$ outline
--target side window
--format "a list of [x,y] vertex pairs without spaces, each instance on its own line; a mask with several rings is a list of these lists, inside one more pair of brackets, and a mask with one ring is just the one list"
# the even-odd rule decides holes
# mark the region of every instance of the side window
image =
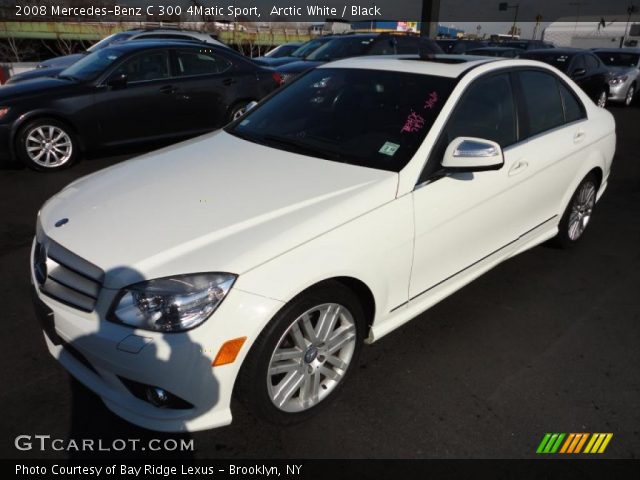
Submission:
[[420,40],[418,37],[402,36],[397,37],[397,46],[396,46],[398,54],[415,54],[419,53],[420,49]]
[[586,69],[586,66],[583,55],[576,55],[570,65],[570,71],[568,72],[564,72],[570,75],[574,72],[579,69]]
[[544,72],[536,71],[523,71],[518,74],[520,79],[529,126],[529,135],[532,136],[559,126],[564,123],[564,114],[557,79],[552,75]]
[[209,52],[202,52],[198,50],[185,50],[177,52],[178,71],[180,76],[205,75],[222,73],[230,69],[232,65],[230,61],[223,57]]
[[595,56],[591,55],[584,55],[586,62],[587,68],[590,72],[591,71],[599,69],[600,65],[599,61]]
[[169,54],[165,51],[153,51],[140,54],[126,61],[116,69],[115,74],[126,74],[129,83],[144,81],[149,81],[167,78],[170,76],[169,61]]
[[503,147],[516,143],[517,139],[516,126],[517,128],[515,109],[509,74],[501,74],[478,80],[471,85],[458,104],[448,122],[446,128],[447,144],[460,136],[476,137],[495,141]]
[[580,102],[573,92],[571,92],[563,83],[559,83],[560,92],[564,106],[565,120],[566,123],[570,123],[586,117],[583,105]]

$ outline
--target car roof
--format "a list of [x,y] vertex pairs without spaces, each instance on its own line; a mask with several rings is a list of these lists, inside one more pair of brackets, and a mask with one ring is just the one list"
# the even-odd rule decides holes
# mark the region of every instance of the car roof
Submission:
[[211,44],[196,40],[151,39],[143,39],[134,41],[121,42],[110,45],[103,50],[116,49],[122,51],[132,51],[164,47],[179,47],[190,46],[211,49],[219,49],[223,51],[229,50],[216,44]]
[[514,47],[490,46],[486,46],[488,47],[482,47],[475,49],[469,51],[522,51],[524,50]]
[[528,55],[531,54],[543,53],[549,55],[549,54],[566,55],[581,53],[592,53],[588,50],[577,48],[570,48],[566,47],[564,48],[551,48],[535,49],[527,50],[524,54]]
[[501,62],[501,58],[491,57],[477,57],[461,55],[437,54],[428,59],[422,59],[417,55],[394,55],[355,57],[339,60],[322,65],[317,68],[355,68],[376,70],[397,71],[432,75],[452,78],[456,78],[466,71],[476,66],[491,62]]
[[592,50],[594,53],[599,52],[620,53],[623,53],[640,54],[640,48],[599,48]]

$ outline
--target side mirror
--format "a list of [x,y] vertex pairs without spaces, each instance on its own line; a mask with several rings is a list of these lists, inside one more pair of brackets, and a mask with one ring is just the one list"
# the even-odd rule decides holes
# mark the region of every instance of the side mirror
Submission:
[[583,76],[586,72],[586,69],[584,68],[578,68],[574,69],[571,75],[572,78]]
[[126,87],[128,80],[127,74],[121,73],[119,74],[115,74],[108,78],[106,82],[107,87],[115,88],[122,88]]
[[476,171],[499,170],[504,164],[504,159],[503,152],[499,144],[489,140],[470,137],[458,137],[450,143],[446,150],[441,164],[444,168],[457,171],[472,172]]

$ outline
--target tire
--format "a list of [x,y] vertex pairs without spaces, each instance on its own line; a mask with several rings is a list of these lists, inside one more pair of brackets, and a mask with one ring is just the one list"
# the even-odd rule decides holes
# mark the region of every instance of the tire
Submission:
[[601,108],[605,108],[607,106],[608,96],[608,91],[604,88],[598,95],[596,99],[596,105]]
[[553,244],[561,248],[570,248],[576,245],[583,236],[586,229],[593,215],[598,187],[598,181],[596,175],[592,173],[583,179],[573,195],[558,225],[559,230],[557,236],[552,239]]
[[[357,364],[366,325],[364,312],[355,294],[337,282],[329,282],[302,293],[286,305],[270,322],[256,340],[242,366],[236,386],[236,397],[259,417],[276,424],[294,424],[309,418],[333,400]],[[325,313],[324,318],[336,318],[332,329],[331,322],[319,321]],[[312,335],[318,336],[314,342]],[[276,350],[280,357],[276,359]],[[312,328],[305,328],[305,323]]]
[[250,100],[239,102],[233,105],[229,111],[226,123],[230,123],[236,120],[244,114],[246,110],[247,105],[252,101]]
[[38,171],[53,171],[68,168],[77,160],[80,150],[76,135],[68,125],[55,119],[41,118],[30,122],[19,131],[16,141],[17,156],[28,167]]
[[632,84],[629,88],[626,94],[624,103],[627,107],[631,106],[634,100],[635,92],[635,84]]

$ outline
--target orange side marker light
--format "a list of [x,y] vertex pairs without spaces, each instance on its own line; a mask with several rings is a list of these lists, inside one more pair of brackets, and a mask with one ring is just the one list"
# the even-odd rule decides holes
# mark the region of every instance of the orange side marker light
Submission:
[[240,337],[235,339],[229,340],[223,344],[212,363],[212,366],[219,366],[229,364],[234,362],[238,354],[247,338],[248,337]]

